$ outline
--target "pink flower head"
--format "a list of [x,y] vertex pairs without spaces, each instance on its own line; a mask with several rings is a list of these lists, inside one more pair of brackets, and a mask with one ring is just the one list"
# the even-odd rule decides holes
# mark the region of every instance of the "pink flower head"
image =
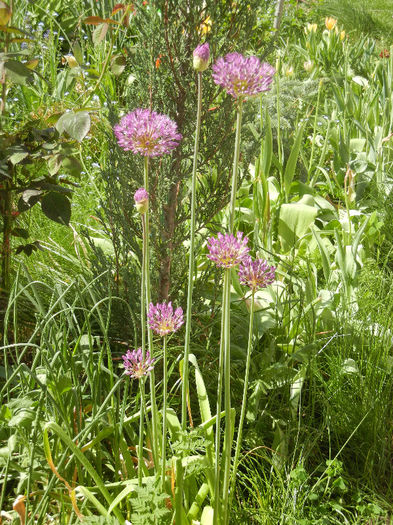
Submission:
[[208,240],[207,245],[209,251],[208,258],[215,262],[218,267],[231,268],[239,264],[249,252],[249,248],[247,246],[248,238],[243,236],[243,232],[237,232],[236,237],[232,234],[218,234],[217,238],[211,236]]
[[226,92],[236,98],[243,96],[253,96],[270,89],[270,85],[272,82],[275,70],[269,63],[261,63],[259,59],[255,56],[246,57],[236,52],[227,55],[218,59],[213,66],[213,78],[214,82],[224,88]]
[[120,147],[127,151],[131,151],[136,154],[139,153],[144,156],[152,157],[157,156],[161,156],[168,153],[172,150],[177,147],[183,136],[177,132],[177,124],[167,116],[145,109],[139,108],[121,118],[120,123],[114,126],[114,132]]
[[135,206],[138,212],[142,214],[146,213],[148,209],[149,195],[147,191],[142,187],[137,190],[134,195]]
[[196,71],[201,72],[205,71],[208,67],[210,56],[210,49],[208,43],[203,43],[205,44],[198,45],[195,49],[193,53],[193,66]]
[[157,334],[161,336],[165,336],[170,333],[176,332],[184,322],[183,319],[183,311],[181,307],[179,307],[173,312],[172,302],[167,303],[157,303],[155,307],[151,302],[149,306],[148,317],[149,327]]
[[147,351],[144,360],[143,357],[142,348],[137,348],[139,349],[131,351],[129,349],[126,354],[122,356],[123,361],[125,369],[125,374],[130,375],[132,378],[139,379],[146,375],[153,369],[154,359],[151,359],[150,356],[149,351]]
[[275,272],[276,268],[273,266],[269,266],[267,261],[262,259],[256,259],[254,262],[250,256],[246,256],[242,261],[239,267],[239,277],[240,283],[247,286],[254,291],[261,288],[265,288],[275,280]]

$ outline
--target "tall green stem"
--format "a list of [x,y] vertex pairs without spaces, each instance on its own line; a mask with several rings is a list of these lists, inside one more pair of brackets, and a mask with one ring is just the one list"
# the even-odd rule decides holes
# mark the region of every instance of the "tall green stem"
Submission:
[[195,212],[196,190],[197,166],[201,120],[202,96],[202,73],[198,72],[197,116],[194,148],[194,152],[192,178],[191,203],[190,242],[188,281],[187,308],[186,317],[186,327],[184,351],[182,392],[182,429],[185,430],[187,425],[187,401],[189,386],[189,360],[190,344],[191,324],[192,302],[194,275],[194,270],[195,266],[194,261],[195,235]]
[[240,153],[241,129],[242,120],[243,104],[243,99],[241,96],[238,100],[237,117],[236,129],[235,144],[234,157],[232,175],[232,185],[231,192],[230,209],[229,232],[233,234],[235,207],[237,188],[238,172]]
[[[156,468],[158,468],[159,445],[158,442],[158,417],[155,390],[155,374],[153,369],[150,373],[150,392],[152,416],[152,450]],[[144,260],[145,265],[146,299],[146,315],[151,301],[150,278],[150,262],[149,239],[149,210],[147,210],[145,214],[145,227],[146,249]],[[144,157],[144,187],[147,192],[149,192],[149,181],[148,177],[149,171],[149,157]],[[152,330],[148,327],[148,343],[150,358],[153,358],[154,354],[153,345],[153,337]]]
[[226,312],[225,316],[224,331],[224,390],[225,412],[225,440],[224,455],[223,459],[224,467],[223,494],[222,498],[223,504],[223,524],[226,525],[228,518],[228,501],[230,482],[231,454],[232,448],[232,431],[231,408],[231,395],[230,380],[231,376],[230,363],[230,299],[231,277],[231,269],[226,269],[226,301],[224,305],[224,308]]
[[214,506],[213,525],[217,525],[220,521],[220,477],[221,473],[220,454],[221,430],[221,424],[222,388],[223,383],[224,365],[225,330],[226,322],[227,309],[225,308],[227,291],[227,283],[229,275],[228,270],[224,274],[224,279],[222,301],[221,328],[220,342],[219,365],[218,376],[217,397],[216,420],[215,449],[215,475],[214,498]]
[[[142,261],[141,295],[141,309],[142,351],[143,360],[146,356],[146,308],[145,299],[146,277],[146,265],[145,263],[147,251],[147,244],[146,225],[145,214],[141,215],[143,238]],[[140,414],[139,435],[138,458],[138,483],[141,487],[143,472],[142,466],[143,462],[143,441],[144,419],[144,408],[145,386],[144,378],[140,378]]]
[[140,412],[139,431],[138,454],[138,485],[142,487],[143,467],[143,461],[144,463],[143,454],[143,446],[144,424],[144,398],[145,394],[144,381],[144,377],[139,380],[140,386]]
[[164,336],[163,343],[163,402],[162,425],[162,492],[165,492],[166,464],[166,424],[167,402],[167,336]]
[[254,300],[255,292],[253,289],[251,299],[249,328],[245,375],[240,418],[237,439],[234,461],[232,472],[230,488],[230,494],[229,507],[231,507],[235,488],[236,477],[242,440],[242,435],[245,416],[246,412],[247,396],[249,376],[252,348],[253,329],[254,309]]

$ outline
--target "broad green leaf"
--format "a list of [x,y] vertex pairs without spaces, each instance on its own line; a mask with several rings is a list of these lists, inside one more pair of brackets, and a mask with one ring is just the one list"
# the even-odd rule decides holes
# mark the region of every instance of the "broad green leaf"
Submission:
[[202,513],[201,517],[201,521],[200,524],[203,525],[213,525],[213,523],[214,509],[210,506],[205,506]]
[[306,233],[314,222],[318,212],[316,208],[308,204],[310,196],[305,195],[301,200],[295,203],[283,204],[280,209],[278,232],[279,237],[283,251],[287,252],[296,245],[297,241]]
[[18,164],[19,163],[25,159],[29,154],[29,152],[25,151],[21,151],[15,153],[9,157],[9,161],[14,165]]
[[75,112],[77,113],[72,112],[64,113],[59,119],[56,124],[56,128],[61,135],[65,132],[72,138],[80,142],[82,141],[89,131],[91,122],[89,113],[87,111]]
[[124,70],[126,66],[126,58],[122,55],[117,55],[112,58],[110,68],[112,72],[115,76],[119,76]]
[[79,42],[77,41],[72,45],[73,54],[76,60],[80,66],[83,65],[84,60],[83,53],[82,49]]
[[321,258],[322,266],[323,271],[326,282],[329,282],[331,273],[330,266],[330,258],[329,253],[325,245],[323,240],[320,236],[320,232],[312,228],[312,231],[318,245],[319,250]]
[[26,66],[20,62],[15,60],[7,60],[4,64],[5,72],[7,76],[13,82],[17,84],[26,85],[32,81],[32,74],[30,70]]
[[71,217],[71,204],[69,199],[63,194],[57,192],[51,191],[42,198],[41,203],[41,207],[44,214],[50,219],[61,224],[68,225]]
[[8,4],[2,1],[0,1],[0,25],[2,26],[6,26],[10,20],[11,18],[12,12]]

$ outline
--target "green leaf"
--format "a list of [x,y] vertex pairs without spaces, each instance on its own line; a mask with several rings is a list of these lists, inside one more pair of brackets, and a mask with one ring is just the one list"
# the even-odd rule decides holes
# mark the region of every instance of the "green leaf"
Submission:
[[7,60],[4,64],[5,72],[7,76],[13,82],[17,84],[25,85],[31,82],[33,78],[33,76],[31,72],[25,65],[18,61],[12,60]]
[[109,28],[109,24],[105,23],[104,23],[97,25],[97,26],[94,31],[92,36],[93,44],[96,45],[100,44],[104,39],[106,35]]
[[299,129],[297,134],[286,165],[284,174],[283,178],[284,182],[284,188],[287,199],[288,199],[291,185],[293,180],[298,159],[299,155],[299,152],[303,135],[304,123]]
[[61,224],[68,225],[71,217],[71,204],[69,199],[63,194],[56,192],[52,191],[45,195],[41,201],[41,207],[44,214],[50,219]]
[[7,25],[11,18],[12,13],[11,9],[8,4],[2,1],[0,1],[0,25],[3,26]]
[[56,124],[56,128],[61,135],[65,132],[71,137],[76,140],[80,142],[82,141],[89,131],[91,122],[89,113],[86,111],[82,111],[76,113],[70,112],[63,114],[59,119]]
[[278,234],[284,252],[288,252],[296,243],[309,229],[314,222],[318,212],[316,208],[308,204],[309,198],[310,196],[305,195],[301,200],[295,203],[284,204],[281,206],[279,219]]
[[25,151],[21,151],[13,154],[9,157],[9,161],[14,165],[18,164],[19,163],[26,158],[29,154],[29,152]]
[[73,176],[79,176],[82,170],[82,168],[81,164],[75,157],[69,156],[70,157],[65,157],[62,161],[61,165],[63,169]]
[[27,230],[22,228],[14,228],[11,232],[12,235],[16,237],[20,237],[26,239],[29,237],[29,234]]
[[213,523],[214,509],[210,506],[205,506],[202,513],[201,518],[201,525],[212,525]]
[[73,54],[76,60],[80,66],[83,65],[84,60],[83,53],[82,49],[79,42],[75,42],[73,46],[72,47]]
[[119,76],[124,70],[126,66],[126,58],[121,55],[117,55],[112,58],[110,68],[112,72],[115,76]]

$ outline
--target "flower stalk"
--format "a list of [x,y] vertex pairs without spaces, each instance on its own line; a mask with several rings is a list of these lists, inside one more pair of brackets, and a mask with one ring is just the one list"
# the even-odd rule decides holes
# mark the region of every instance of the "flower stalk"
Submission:
[[163,402],[162,425],[162,479],[162,492],[165,492],[166,468],[166,443],[167,423],[166,419],[167,413],[167,336],[165,335],[163,339]]
[[190,343],[191,325],[192,303],[193,289],[195,266],[194,260],[195,240],[195,215],[196,193],[197,163],[201,121],[202,95],[202,72],[198,72],[197,114],[194,150],[192,178],[191,200],[190,239],[189,265],[188,274],[188,284],[187,303],[186,322],[184,352],[182,392],[182,429],[185,430],[187,425],[187,400],[189,388],[189,361]]
[[252,349],[253,328],[254,312],[255,290],[252,290],[250,309],[250,317],[249,324],[248,341],[246,363],[243,392],[240,417],[233,465],[230,485],[229,489],[230,493],[229,500],[229,506],[231,506],[235,488],[236,478],[242,441],[242,435],[246,411],[249,374]]
[[[144,264],[145,286],[145,295],[146,299],[144,317],[147,315],[147,310],[151,301],[150,276],[149,270],[150,264],[149,235],[149,208],[144,215],[145,222],[144,223]],[[153,369],[150,375],[150,393],[152,416],[152,451],[155,465],[158,465],[159,448],[158,441],[158,417],[155,390],[155,374]],[[149,156],[144,156],[144,187],[147,193],[149,191]],[[154,353],[152,331],[150,327],[148,329],[148,341],[149,355],[153,358]]]

